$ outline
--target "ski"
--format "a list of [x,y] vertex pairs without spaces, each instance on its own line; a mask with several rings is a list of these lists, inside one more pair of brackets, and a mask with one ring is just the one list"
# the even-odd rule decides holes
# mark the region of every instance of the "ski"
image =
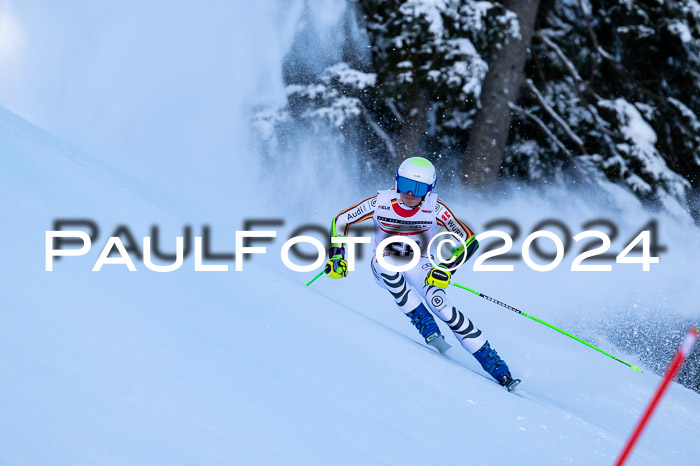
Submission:
[[502,385],[510,392],[511,392],[521,383],[521,379],[514,379],[512,378],[505,383]]
[[426,342],[433,347],[442,354],[443,354],[452,347],[446,342],[444,336],[438,334],[434,334],[429,337],[429,341]]
[[[445,341],[444,335],[438,334],[436,333],[428,337],[428,341],[426,343],[436,349],[440,354],[444,355],[446,351],[453,347]],[[521,382],[521,379],[515,379],[511,377],[503,383],[500,383],[491,377],[484,377],[504,387],[508,392],[512,392]]]

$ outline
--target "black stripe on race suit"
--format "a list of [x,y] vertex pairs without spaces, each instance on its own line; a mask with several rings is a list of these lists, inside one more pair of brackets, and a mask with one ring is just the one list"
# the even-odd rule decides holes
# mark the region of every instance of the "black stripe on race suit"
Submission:
[[404,306],[408,300],[409,294],[408,290],[405,290],[405,292],[403,298],[402,297],[401,301],[397,301],[396,304],[400,307]]
[[[394,283],[384,280],[384,282],[389,288],[389,292],[394,298],[398,306],[403,306],[407,302],[408,296],[408,291],[405,278],[397,272],[395,276],[391,277],[392,278],[399,276],[399,280]],[[401,291],[395,292],[391,289],[397,289],[402,287]],[[390,277],[385,274],[380,274],[384,277]]]
[[373,273],[375,277],[378,281],[382,281],[382,280],[374,265],[374,262],[371,263],[371,268]]
[[458,318],[456,322],[457,323],[452,324],[448,323],[448,325],[451,329],[453,332],[457,333],[459,329],[460,329],[464,322],[464,315],[453,307],[453,311],[456,312]]
[[462,315],[456,309],[455,307],[452,307],[452,312],[453,312],[452,316],[449,320],[445,321],[448,325],[451,329],[452,327],[452,325],[456,320],[459,315]]
[[466,329],[457,331],[454,332],[465,336],[468,334],[475,328],[472,322],[467,318],[468,325]]
[[399,271],[398,273],[397,271],[396,274],[391,276],[387,274],[381,273],[379,274],[386,279],[385,282],[388,280],[396,280],[400,275]]
[[[452,309],[453,313],[453,317],[447,322],[448,325],[455,334],[463,335],[462,339],[469,338],[475,338],[481,335],[481,330],[471,333],[475,328],[474,324],[472,323],[470,319],[466,318],[468,325],[466,329],[460,330],[460,328],[464,323],[465,318],[463,314],[454,307]],[[453,322],[458,321],[455,323]]]
[[462,340],[466,339],[467,338],[476,338],[480,336],[482,332],[480,331],[482,330],[478,330],[477,332],[470,334],[467,335],[462,338]]

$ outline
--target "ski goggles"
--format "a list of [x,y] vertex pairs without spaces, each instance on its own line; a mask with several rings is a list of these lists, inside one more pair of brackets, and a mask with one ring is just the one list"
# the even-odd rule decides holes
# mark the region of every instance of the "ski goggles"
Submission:
[[410,191],[414,197],[422,197],[432,190],[433,186],[425,183],[418,182],[401,176],[397,176],[396,180],[397,184],[397,188],[398,192],[406,194]]

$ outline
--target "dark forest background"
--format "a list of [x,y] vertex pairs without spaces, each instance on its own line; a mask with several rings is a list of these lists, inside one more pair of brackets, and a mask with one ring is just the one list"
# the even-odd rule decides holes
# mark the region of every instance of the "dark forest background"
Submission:
[[[263,152],[271,163],[295,151],[298,130],[312,133],[319,147],[329,144],[341,147],[341,153],[367,174],[393,171],[405,157],[420,155],[437,161],[440,182],[488,192],[507,180],[537,186],[557,183],[598,186],[612,183],[629,191],[651,210],[662,210],[700,226],[700,4],[695,0],[506,0],[499,2],[460,0],[425,1],[373,0],[348,0],[341,24],[339,52],[318,55],[324,40],[312,24],[302,22],[283,67],[287,98],[284,106],[257,108],[254,118]],[[651,333],[643,331],[659,325],[633,319],[602,326],[601,333],[626,351],[636,353],[655,371],[661,374],[691,322],[681,322]],[[695,351],[678,380],[700,392],[700,351]],[[671,335],[658,342],[658,334]]]
[[342,52],[310,60],[310,50],[316,51],[322,39],[310,25],[300,27],[284,68],[288,102],[281,107],[259,109],[255,117],[267,155],[274,159],[276,153],[284,153],[289,134],[301,127],[313,129],[320,138],[338,143],[367,170],[394,169],[405,156],[421,155],[440,160],[441,179],[488,191],[505,179],[536,185],[555,182],[597,183],[610,181],[631,191],[647,206],[700,220],[700,7],[697,1],[565,0],[444,1],[349,0],[341,26]]

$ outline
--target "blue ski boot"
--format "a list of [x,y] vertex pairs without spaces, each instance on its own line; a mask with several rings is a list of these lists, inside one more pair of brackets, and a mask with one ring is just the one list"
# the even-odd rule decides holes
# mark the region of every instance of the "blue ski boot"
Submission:
[[521,382],[520,379],[513,379],[511,374],[507,365],[497,353],[496,351],[491,348],[488,341],[479,349],[473,355],[484,369],[487,372],[501,385],[511,391]]
[[439,328],[430,312],[425,307],[422,302],[415,310],[406,314],[411,320],[412,324],[417,328],[420,333],[425,339],[426,343],[430,343],[434,340],[441,337],[441,334]]

